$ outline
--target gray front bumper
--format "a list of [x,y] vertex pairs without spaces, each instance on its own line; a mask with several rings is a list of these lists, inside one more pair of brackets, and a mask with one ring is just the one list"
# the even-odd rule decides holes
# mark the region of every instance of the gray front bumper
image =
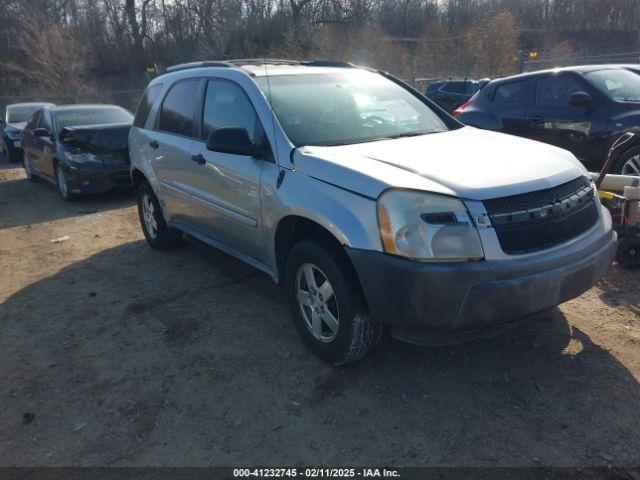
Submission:
[[578,296],[591,287],[607,272],[614,258],[617,236],[612,230],[585,246],[569,254],[543,261],[522,259],[510,261],[489,261],[447,264],[413,262],[399,257],[366,250],[347,249],[360,279],[372,319],[392,326],[393,336],[410,342],[435,346],[458,343],[474,338],[493,334],[517,319],[555,306]]

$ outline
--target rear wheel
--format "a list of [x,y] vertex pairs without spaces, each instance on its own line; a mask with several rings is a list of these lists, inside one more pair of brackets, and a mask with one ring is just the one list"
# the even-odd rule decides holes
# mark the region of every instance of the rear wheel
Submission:
[[160,204],[154,192],[148,183],[144,183],[136,189],[139,217],[140,223],[145,237],[147,241],[152,248],[160,250],[175,247],[181,242],[182,236],[180,231],[168,227],[165,221]]
[[76,200],[77,196],[71,192],[66,176],[64,172],[59,163],[56,163],[54,168],[55,168],[56,181],[59,193],[62,199],[66,201],[71,201]]
[[298,330],[306,344],[314,354],[333,365],[343,365],[360,359],[376,346],[381,337],[382,327],[371,320],[366,310],[365,302],[352,269],[342,255],[314,241],[302,241],[292,249],[287,259],[285,275],[285,283],[290,309]]

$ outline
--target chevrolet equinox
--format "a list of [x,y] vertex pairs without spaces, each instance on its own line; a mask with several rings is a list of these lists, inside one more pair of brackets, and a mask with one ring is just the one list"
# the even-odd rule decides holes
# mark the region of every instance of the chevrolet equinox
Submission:
[[500,332],[515,320],[552,307],[580,295],[602,277],[612,262],[616,239],[608,212],[602,207],[584,167],[566,150],[534,141],[464,126],[406,83],[386,73],[339,62],[314,61],[241,60],[222,62],[200,62],[175,66],[152,81],[141,99],[129,137],[132,180],[137,193],[140,222],[147,241],[156,250],[176,246],[185,232],[244,261],[284,284],[292,316],[304,341],[314,353],[335,366],[360,359],[379,342],[384,326],[395,338],[424,345],[446,345]]

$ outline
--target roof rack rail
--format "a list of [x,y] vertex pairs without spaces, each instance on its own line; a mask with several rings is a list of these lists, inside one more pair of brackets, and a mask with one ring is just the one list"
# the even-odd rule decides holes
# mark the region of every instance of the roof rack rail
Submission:
[[306,61],[298,62],[302,65],[307,66],[326,67],[349,68],[357,68],[353,63],[340,61],[318,60],[312,60],[310,61]]
[[296,60],[283,59],[267,58],[248,58],[244,59],[236,59],[224,60],[227,62],[234,65],[257,65],[268,64],[275,65],[273,64],[282,65],[297,65],[301,63],[300,61]]
[[235,66],[228,62],[214,61],[197,61],[195,62],[184,63],[172,66],[167,68],[165,72],[168,73],[187,69],[205,67],[225,67],[227,68]]

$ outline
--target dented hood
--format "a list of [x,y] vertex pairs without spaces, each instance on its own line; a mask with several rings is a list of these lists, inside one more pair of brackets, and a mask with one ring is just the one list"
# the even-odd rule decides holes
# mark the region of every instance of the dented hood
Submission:
[[419,136],[332,147],[303,147],[295,151],[294,167],[297,171],[370,197],[375,198],[388,188],[393,187],[415,189],[458,196],[465,199],[481,200],[506,196],[553,187],[585,174],[586,170],[570,152],[546,144],[508,135],[467,127],[456,130]]
[[67,144],[75,144],[84,148],[113,151],[124,150],[128,148],[128,137],[131,124],[108,124],[106,125],[98,125],[67,127],[63,128],[60,133],[60,142]]

